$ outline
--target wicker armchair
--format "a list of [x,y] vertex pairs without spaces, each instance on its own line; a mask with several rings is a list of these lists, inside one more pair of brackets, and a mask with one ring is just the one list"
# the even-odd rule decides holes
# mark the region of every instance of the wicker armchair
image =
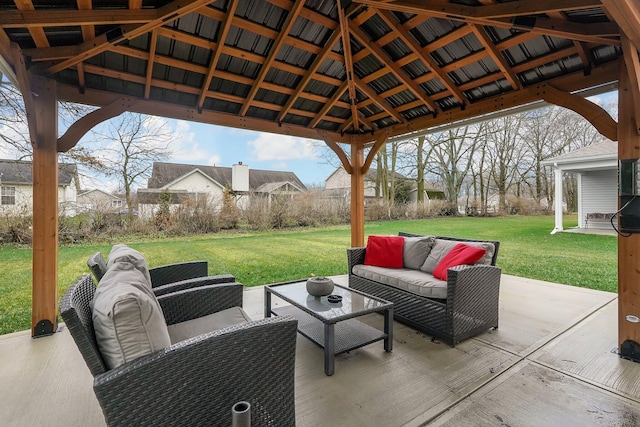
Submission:
[[[295,426],[294,383],[295,350],[297,322],[289,317],[275,317],[241,324],[190,338],[112,369],[108,370],[100,353],[93,329],[91,303],[96,288],[91,275],[86,275],[65,292],[60,303],[61,315],[94,378],[93,387],[108,426],[231,426],[231,408],[238,401],[248,401],[251,406],[252,426]],[[183,290],[158,297],[168,325],[199,317],[242,304],[242,284],[228,283]]]
[[[221,283],[230,283],[235,282],[235,277],[230,274],[223,274],[208,276],[208,265],[207,261],[193,261],[166,265],[149,269],[153,291],[158,296],[184,289]],[[101,252],[96,252],[87,259],[87,265],[99,283],[107,269],[107,263]]]

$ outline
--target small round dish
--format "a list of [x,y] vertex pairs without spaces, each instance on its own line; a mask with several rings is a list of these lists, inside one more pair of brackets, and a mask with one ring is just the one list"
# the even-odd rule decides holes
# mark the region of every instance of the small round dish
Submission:
[[333,303],[337,303],[342,301],[342,296],[338,295],[329,295],[327,298],[328,302]]

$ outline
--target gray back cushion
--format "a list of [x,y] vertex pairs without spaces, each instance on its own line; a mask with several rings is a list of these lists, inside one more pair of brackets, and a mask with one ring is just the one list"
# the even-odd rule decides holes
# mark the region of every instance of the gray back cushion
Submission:
[[157,300],[149,287],[143,274],[132,264],[128,262],[116,262],[107,271],[97,287],[92,303],[92,320],[99,349],[108,368],[112,369],[142,356],[170,346],[171,342],[163,312]]
[[135,268],[142,273],[150,289],[152,287],[151,280],[146,260],[140,252],[123,244],[118,244],[113,246],[108,256],[107,269],[110,269],[114,263],[121,262],[128,262],[134,265]]
[[487,253],[475,264],[491,265],[491,261],[495,250],[493,243],[483,242],[463,242],[452,240],[435,239],[432,249],[420,269],[425,272],[431,274],[442,259],[453,247],[459,243],[463,243],[468,245],[485,249]]
[[420,237],[404,237],[403,256],[403,267],[418,270],[423,265],[435,242],[435,236],[422,236]]

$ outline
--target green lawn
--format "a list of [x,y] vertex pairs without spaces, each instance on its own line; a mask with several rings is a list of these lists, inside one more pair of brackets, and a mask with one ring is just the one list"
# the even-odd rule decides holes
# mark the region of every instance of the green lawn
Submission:
[[[617,241],[616,237],[561,233],[549,235],[555,221],[549,216],[515,216],[495,218],[450,218],[366,223],[366,234],[395,234],[399,231],[501,241],[498,264],[507,274],[615,292],[617,288]],[[146,241],[123,241],[145,254],[151,267],[179,261],[205,259],[209,262],[209,274],[233,273],[238,281],[248,286],[298,279],[314,275],[346,274],[346,248],[350,246],[350,228],[346,226],[313,229],[302,229],[244,234],[227,233]],[[0,334],[29,329],[31,320],[31,249],[0,245]],[[78,278],[88,272],[85,259],[99,249],[107,256],[111,245],[62,246],[59,251],[59,290],[60,294]],[[565,227],[575,226],[577,222],[575,215],[566,218]]]

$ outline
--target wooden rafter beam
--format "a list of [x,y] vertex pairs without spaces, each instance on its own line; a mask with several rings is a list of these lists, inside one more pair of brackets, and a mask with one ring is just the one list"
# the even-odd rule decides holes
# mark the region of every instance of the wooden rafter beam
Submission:
[[158,9],[156,19],[145,24],[137,26],[122,26],[103,34],[90,42],[86,42],[80,45],[80,53],[77,55],[52,66],[47,69],[46,73],[51,74],[56,73],[86,60],[107,50],[112,46],[124,40],[132,39],[151,31],[183,16],[195,11],[199,8],[213,2],[213,0],[176,0]]
[[474,10],[490,6],[467,6],[441,1],[428,3],[416,0],[402,0],[385,3],[381,3],[376,0],[357,0],[358,3],[369,5],[377,8],[406,13],[415,14],[487,26],[533,32],[543,35],[547,35],[569,39],[608,45],[620,45],[618,36],[619,32],[616,23],[582,24],[539,17],[533,18],[516,16],[511,18],[494,19],[474,16]]
[[[465,109],[454,109],[445,111],[434,117],[426,116],[412,120],[404,124],[398,124],[380,130],[390,130],[390,137],[404,135],[422,129],[426,129],[448,123],[453,123],[470,118],[482,115],[488,112],[504,110],[538,101],[542,98],[542,92],[549,85],[566,92],[572,92],[587,87],[593,87],[617,81],[619,73],[620,60],[607,63],[593,69],[591,73],[585,76],[582,70],[553,79],[546,83],[526,88],[519,91],[514,91],[480,101],[467,105]],[[375,141],[378,131],[371,135],[367,134],[356,136],[356,142],[366,143]]]
[[[104,68],[87,64],[82,65],[87,73],[135,83],[144,85],[146,80],[145,77],[134,74]],[[201,89],[187,85],[173,83],[158,79],[151,79],[151,86],[169,90],[182,92],[199,96]],[[241,104],[245,101],[243,97],[219,92],[208,91],[206,96],[218,100],[237,104]],[[264,109],[276,112],[280,112],[281,106],[277,104],[273,104],[262,101],[254,101],[254,105]],[[292,108],[291,112],[300,116],[312,118],[317,116],[313,112],[305,111]],[[343,123],[343,119],[327,116],[322,119],[339,123]],[[314,100],[324,103],[329,102],[326,98],[319,97]],[[336,101],[333,106],[345,107],[340,102]]]
[[278,122],[282,122],[293,106],[295,102],[303,92],[319,68],[325,60],[341,36],[341,31],[335,29],[322,50],[315,59],[313,63],[305,73],[300,82],[295,90],[290,96],[278,117]]
[[[36,46],[40,48],[50,46],[50,45],[43,28],[37,25],[31,28],[27,28]],[[14,2],[20,11],[16,13],[29,13],[29,11],[34,11],[32,0],[14,0]],[[5,15],[4,11],[0,16],[1,17]]]
[[[460,17],[481,18],[498,18],[533,15],[544,13],[551,13],[565,11],[572,11],[598,8],[602,6],[602,2],[598,0],[521,0],[514,2],[503,2],[499,3],[492,1],[484,2],[482,6],[468,6],[463,4],[450,2],[446,0],[438,0],[427,2],[416,0],[401,0],[383,1],[375,0],[375,3],[388,5],[392,8],[395,6],[409,7],[411,5],[415,7],[423,6],[429,9],[437,10],[439,14],[447,14]],[[359,3],[367,3],[364,1],[356,0]]]
[[[273,40],[277,39],[279,33],[278,31],[249,20],[238,16],[234,16],[231,25],[256,34],[269,39]],[[322,49],[322,48],[304,40],[287,35],[285,44],[304,50],[317,55]],[[225,20],[226,14],[222,11],[208,7],[198,9],[198,14],[202,15],[221,22]],[[329,52],[329,58],[335,61],[343,62],[344,58],[336,52]]]
[[[140,24],[147,23],[157,19],[159,14],[158,10],[153,9],[143,10],[131,10],[127,9],[117,10],[102,10],[80,9],[58,10],[27,10],[21,11],[3,11],[0,15],[0,26],[7,28],[34,28],[55,27],[76,26]],[[85,8],[92,3],[88,0],[78,0],[78,4]]]
[[541,13],[551,14],[556,12],[567,11],[572,11],[597,8],[602,5],[600,0],[521,0],[517,2],[490,4],[480,7],[475,7],[476,11],[472,12],[474,17],[495,18],[500,18],[520,16],[533,15]]
[[208,91],[219,60],[222,54],[222,49],[232,24],[236,9],[239,3],[238,1],[233,1],[229,3],[227,12],[221,28],[219,32],[217,47],[214,52],[210,61],[209,68],[206,74],[200,95],[197,104],[198,111],[201,112],[206,98],[206,95]]
[[469,24],[479,42],[484,46],[485,50],[509,82],[513,89],[521,89],[522,85],[506,60],[496,48],[484,29],[474,24]]
[[[324,15],[309,8],[303,8],[300,12],[299,16],[313,22],[325,27],[330,30],[335,30],[339,26],[337,22],[332,19],[328,16]],[[292,0],[266,0],[267,2],[277,6],[282,9],[289,10],[292,5]]]
[[355,83],[360,90],[368,97],[372,100],[399,123],[405,123],[406,119],[392,107],[389,103],[366,84],[360,80],[356,78]]
[[[185,70],[204,75],[207,71],[207,67],[167,56],[160,55],[156,53],[154,63],[160,64]],[[143,84],[145,80],[140,76],[86,64],[84,68],[89,72],[95,74]],[[177,90],[196,95],[200,95],[200,89],[192,86],[180,85],[152,78],[151,85],[173,90]],[[148,52],[124,46],[114,46],[108,50],[123,55],[133,57],[145,61],[149,61],[150,56]],[[245,85],[252,85],[254,81],[251,77],[233,74],[229,72],[218,70],[215,75],[220,78]],[[295,92],[292,88],[264,82],[262,88],[290,96]],[[327,102],[328,98],[323,96],[307,92],[300,92],[299,97],[322,103]],[[341,85],[342,81],[317,74],[313,78],[335,86]],[[228,95],[223,95],[215,92],[209,91],[206,96],[219,99],[223,96],[228,97]],[[349,108],[349,104],[338,100],[335,105],[344,108]],[[274,104],[269,110],[280,110],[281,106]],[[242,98],[238,97],[232,102],[243,103]],[[231,55],[232,52],[227,51],[227,46],[222,52]],[[263,57],[256,55],[257,58],[265,59]],[[163,29],[159,29],[157,33],[161,33]],[[80,67],[82,63],[76,66]]]
[[[91,40],[95,38],[95,26],[91,24],[86,24],[81,26],[83,36],[83,40],[85,41]],[[77,0],[78,10],[92,10],[92,0]]]
[[640,6],[636,0],[601,0],[608,14],[614,19],[616,23],[635,47],[640,50]]
[[465,101],[465,97],[448,75],[442,71],[434,59],[430,56],[428,52],[424,52],[423,49],[407,29],[403,27],[400,23],[389,11],[383,10],[379,10],[379,15],[392,30],[396,34],[398,35],[405,45],[410,48],[431,71],[435,74],[442,84],[457,100],[462,105]]
[[354,131],[358,131],[360,127],[358,115],[356,87],[354,81],[355,77],[354,73],[351,46],[351,40],[349,30],[348,18],[345,17],[345,13],[340,0],[337,0],[337,5],[342,44],[345,63],[345,69],[346,79],[349,96],[349,100],[352,117],[352,123]]
[[402,84],[406,85],[413,94],[424,103],[433,111],[439,111],[438,107],[410,76],[409,76],[396,64],[392,60],[376,43],[371,42],[360,28],[350,23],[350,32],[358,41],[361,44],[375,56],[381,64],[387,67]]
[[[158,37],[158,33],[157,29],[152,31],[149,41],[149,52],[147,62],[146,70],[145,83],[144,98],[149,99],[151,87],[151,83],[152,77]],[[81,65],[81,63],[77,65]]]
[[330,110],[341,97],[348,88],[347,86],[347,82],[345,82],[340,86],[338,87],[334,94],[331,98],[323,107],[316,116],[311,122],[309,126],[312,128],[315,128],[319,122],[323,119]]
[[240,116],[245,116],[251,104],[258,92],[262,83],[266,77],[279,52],[301,11],[304,8],[305,0],[297,0],[288,12],[287,17],[282,27],[278,36],[270,50],[269,54],[261,68],[260,72],[254,84],[247,97],[245,102],[240,111]]
[[[349,139],[347,135],[343,136],[339,133],[323,130],[312,129],[308,127],[284,123],[279,125],[273,121],[238,116],[217,111],[204,111],[201,115],[193,108],[181,105],[168,103],[156,100],[145,100],[141,98],[134,101],[128,111],[177,119],[257,131],[289,135],[313,139],[323,139],[328,136],[338,142],[347,142]],[[84,94],[80,94],[75,86],[58,83],[57,88],[58,99],[71,102],[76,102],[89,105],[102,106],[109,104],[122,96],[111,93],[87,88]]]

